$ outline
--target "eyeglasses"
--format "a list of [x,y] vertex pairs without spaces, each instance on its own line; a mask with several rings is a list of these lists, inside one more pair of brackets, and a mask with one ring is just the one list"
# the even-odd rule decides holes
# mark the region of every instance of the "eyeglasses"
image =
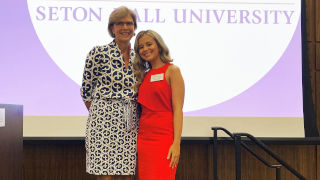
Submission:
[[133,26],[134,24],[134,23],[130,21],[126,22],[118,21],[120,22],[115,22],[114,24],[118,26],[122,26],[123,28],[124,25],[129,26]]

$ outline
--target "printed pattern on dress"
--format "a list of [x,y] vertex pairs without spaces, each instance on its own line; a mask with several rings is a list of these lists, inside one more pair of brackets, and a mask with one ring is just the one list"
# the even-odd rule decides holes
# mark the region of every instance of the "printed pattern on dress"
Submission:
[[121,53],[115,41],[114,41],[109,44],[104,46],[97,46],[92,49],[87,56],[83,76],[81,91],[81,96],[85,102],[90,101],[93,99],[119,99],[123,98],[136,99],[136,92],[134,91],[133,84],[137,81],[134,77],[132,63],[133,63],[134,51],[131,49],[128,69],[125,69],[125,65],[121,55]]
[[[133,129],[129,131],[126,130],[126,124],[123,120],[123,105],[121,101],[113,100],[98,100],[93,102],[92,106],[90,109],[90,120],[87,124],[86,137],[86,148],[87,154],[86,158],[87,166],[87,172],[91,174],[102,175],[134,175],[136,166],[136,145],[137,129]],[[133,113],[132,119],[137,125],[137,113]],[[137,109],[138,103],[132,103],[132,109]]]
[[[134,51],[131,49],[128,69],[125,69],[125,65],[120,50],[114,40],[110,44],[103,46],[97,46],[92,49],[87,56],[83,76],[83,80],[81,90],[81,95],[84,102],[91,102],[86,128],[86,137],[85,141],[86,151],[86,169],[88,173],[98,175],[134,175],[136,166],[136,143],[138,122],[137,111],[138,103],[136,102],[137,94],[134,90],[133,85],[136,81],[133,71],[132,62],[133,64]],[[130,122],[127,122],[126,114],[130,114]],[[127,112],[129,108],[132,112]]]

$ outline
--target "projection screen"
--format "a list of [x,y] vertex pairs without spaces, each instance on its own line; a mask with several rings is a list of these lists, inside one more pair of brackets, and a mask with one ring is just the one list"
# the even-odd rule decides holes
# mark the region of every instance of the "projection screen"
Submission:
[[[138,27],[136,31],[151,29],[157,31],[168,45],[174,64],[180,67],[185,81],[186,95],[185,99],[183,137],[212,137],[211,126],[225,127],[232,132],[247,132],[259,137],[304,137],[302,102],[301,41],[301,0],[234,0],[230,1],[218,0],[193,1],[189,0],[150,0],[146,1],[132,0],[97,0],[93,1],[79,0],[28,0],[24,2],[17,1],[5,2],[2,14],[19,8],[15,17],[7,17],[4,28],[0,30],[5,43],[1,43],[1,84],[5,87],[0,89],[0,103],[22,104],[24,108],[24,137],[83,137],[85,133],[85,126],[88,113],[80,97],[80,88],[86,55],[93,46],[107,44],[112,41],[107,30],[108,17],[113,9],[125,5],[137,13]],[[131,42],[133,48],[135,36]]]

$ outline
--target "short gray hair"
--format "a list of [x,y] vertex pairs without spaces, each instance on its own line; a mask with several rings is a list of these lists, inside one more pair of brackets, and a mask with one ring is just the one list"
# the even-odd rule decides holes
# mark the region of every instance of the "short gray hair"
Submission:
[[115,36],[112,31],[112,28],[115,22],[120,21],[118,20],[128,15],[129,13],[132,18],[134,23],[134,27],[135,31],[137,29],[136,14],[134,11],[124,6],[120,6],[113,11],[112,12],[109,17],[108,27],[108,31],[111,37],[115,38]]

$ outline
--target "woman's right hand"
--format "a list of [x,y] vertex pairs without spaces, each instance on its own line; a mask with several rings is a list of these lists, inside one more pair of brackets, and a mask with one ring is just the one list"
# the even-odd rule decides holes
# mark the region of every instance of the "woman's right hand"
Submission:
[[170,160],[171,159],[169,167],[172,168],[178,167],[177,166],[179,161],[180,153],[180,144],[178,143],[173,143],[170,148],[167,156],[167,160]]

